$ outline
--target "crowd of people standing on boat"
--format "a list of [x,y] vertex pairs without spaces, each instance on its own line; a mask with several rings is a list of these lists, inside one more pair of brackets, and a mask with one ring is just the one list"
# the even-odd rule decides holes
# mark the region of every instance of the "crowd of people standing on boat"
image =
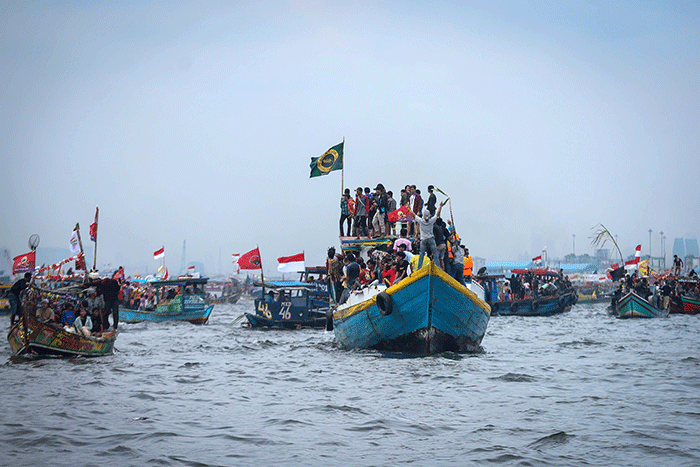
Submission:
[[568,277],[560,270],[558,275],[539,275],[529,271],[523,274],[511,274],[511,277],[504,282],[500,299],[504,301],[529,299],[556,295],[560,291],[564,291],[573,287]]
[[632,274],[626,274],[619,284],[613,295],[612,302],[613,307],[625,295],[632,292],[646,300],[651,304],[658,309],[668,310],[673,303],[680,308],[682,305],[681,297],[683,296],[697,300],[700,299],[700,283],[697,279],[697,275],[692,270],[687,279],[671,276],[650,279],[646,277],[640,277],[635,270]]

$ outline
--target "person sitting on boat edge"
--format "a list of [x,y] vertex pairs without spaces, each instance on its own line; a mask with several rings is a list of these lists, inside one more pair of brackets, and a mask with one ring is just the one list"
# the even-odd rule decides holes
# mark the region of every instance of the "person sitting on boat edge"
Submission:
[[48,299],[45,298],[41,300],[41,306],[36,311],[36,317],[38,321],[45,324],[54,322],[54,310],[49,306],[50,304]]
[[425,254],[428,249],[432,252],[433,260],[435,263],[439,265],[439,255],[433,232],[433,227],[440,216],[442,208],[446,202],[442,202],[439,207],[435,216],[430,216],[430,211],[426,208],[423,209],[422,216],[418,217],[417,220],[419,227],[421,239],[420,247],[420,251],[418,263],[418,270],[422,267]]
[[87,300],[83,300],[79,309],[79,315],[72,324],[77,334],[81,334],[86,337],[89,337],[91,334],[91,329],[93,324],[87,310],[88,304]]

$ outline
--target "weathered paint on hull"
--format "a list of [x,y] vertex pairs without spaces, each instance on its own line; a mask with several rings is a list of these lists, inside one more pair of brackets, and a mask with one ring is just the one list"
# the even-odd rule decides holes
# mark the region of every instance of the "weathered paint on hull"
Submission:
[[425,355],[449,351],[478,351],[489,321],[490,309],[488,305],[432,263],[413,274],[409,278],[385,290],[392,297],[393,307],[392,313],[386,316],[382,315],[376,303],[376,296],[353,306],[336,310],[333,315],[333,322],[336,339],[340,346],[348,349],[365,348]]
[[179,312],[162,312],[154,311],[134,310],[123,308],[119,308],[119,318],[120,322],[133,323],[148,321],[154,322],[177,321],[185,321],[196,324],[206,324],[213,309],[213,304],[201,310],[186,310]]
[[69,332],[60,327],[40,323],[34,319],[30,319],[28,323],[28,339],[25,340],[24,328],[21,321],[15,324],[8,333],[8,340],[13,356],[20,355],[33,352],[40,355],[77,356],[86,356],[90,357],[107,355],[112,353],[118,331],[105,333],[99,338],[90,338]]
[[622,297],[616,305],[616,313],[618,318],[645,318],[668,317],[668,310],[658,310],[641,297],[632,292]]

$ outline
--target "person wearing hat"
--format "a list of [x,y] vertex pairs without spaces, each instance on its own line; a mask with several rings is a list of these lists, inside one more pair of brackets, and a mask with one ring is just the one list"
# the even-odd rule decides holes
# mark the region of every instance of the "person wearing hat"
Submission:
[[49,305],[49,300],[45,298],[41,302],[41,306],[36,311],[36,319],[42,323],[49,323],[54,321],[54,311]]

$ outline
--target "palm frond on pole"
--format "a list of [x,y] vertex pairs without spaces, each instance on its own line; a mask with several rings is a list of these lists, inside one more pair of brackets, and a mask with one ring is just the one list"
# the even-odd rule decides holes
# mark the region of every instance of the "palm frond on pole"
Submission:
[[600,249],[604,247],[607,241],[610,240],[615,246],[620,256],[621,261],[620,264],[624,266],[624,259],[620,249],[614,237],[610,232],[603,224],[599,223],[591,229],[594,230],[594,235],[590,237],[591,239],[591,245]]

